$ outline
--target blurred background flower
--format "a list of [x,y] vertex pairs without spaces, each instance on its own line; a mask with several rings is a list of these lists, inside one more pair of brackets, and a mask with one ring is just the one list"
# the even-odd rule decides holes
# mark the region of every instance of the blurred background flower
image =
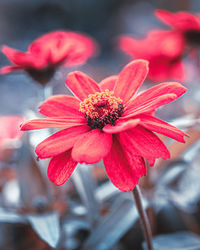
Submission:
[[185,74],[182,61],[181,61],[184,50],[184,41],[181,35],[175,31],[171,31],[155,30],[148,33],[147,37],[143,40],[137,40],[131,37],[127,36],[123,36],[120,38],[119,45],[122,50],[133,58],[140,58],[145,59],[149,61],[149,72],[148,76],[153,82],[157,81],[174,80],[185,81]]
[[27,52],[21,52],[3,45],[2,51],[13,64],[10,66],[6,66],[1,69],[1,74],[6,74],[14,71],[23,70],[29,74],[35,81],[42,85],[46,84],[50,81],[54,74],[56,69],[57,68],[62,65],[68,66],[75,65],[83,63],[96,52],[94,47],[97,47],[92,39],[84,35],[78,33],[72,32],[60,31],[56,31],[44,35],[38,38],[33,42],[29,46]]

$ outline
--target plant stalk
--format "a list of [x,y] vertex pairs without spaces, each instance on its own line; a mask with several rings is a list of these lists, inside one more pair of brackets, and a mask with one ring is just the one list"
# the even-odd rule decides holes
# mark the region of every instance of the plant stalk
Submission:
[[139,187],[137,184],[133,190],[133,194],[135,201],[137,209],[139,213],[142,226],[144,235],[147,245],[147,249],[149,250],[153,250],[152,241],[152,235],[150,226],[148,218],[146,213],[142,205],[141,196],[142,198],[142,195]]

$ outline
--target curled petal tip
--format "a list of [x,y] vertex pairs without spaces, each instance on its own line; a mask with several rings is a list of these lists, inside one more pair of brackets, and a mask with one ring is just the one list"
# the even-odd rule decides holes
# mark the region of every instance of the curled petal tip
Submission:
[[149,71],[149,61],[144,59],[137,59],[135,60],[134,60],[127,65],[128,66],[130,66],[132,64],[137,64],[142,65],[140,66],[146,68],[147,74]]
[[65,80],[66,83],[74,77],[76,78],[81,72],[79,71],[72,71],[74,72],[70,72],[67,76]]
[[125,66],[128,66],[132,64],[139,63],[145,64],[147,67],[149,65],[149,61],[144,59],[136,59],[132,61],[128,64]]
[[139,61],[147,65],[148,66],[149,65],[149,61],[144,59],[138,59],[134,61]]
[[160,9],[156,9],[154,13],[155,13],[156,17],[158,17],[158,18],[164,14],[169,14],[170,12],[166,10]]

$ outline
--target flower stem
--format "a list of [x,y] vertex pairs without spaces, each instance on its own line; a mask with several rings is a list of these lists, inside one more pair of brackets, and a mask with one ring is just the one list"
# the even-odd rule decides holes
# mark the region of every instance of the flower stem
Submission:
[[141,200],[141,194],[139,186],[135,186],[134,190],[133,188],[133,193],[137,209],[139,213],[140,217],[140,218],[142,225],[143,230],[145,239],[147,244],[147,249],[149,250],[153,250],[152,243],[152,237],[151,230],[147,215],[144,209],[143,208]]

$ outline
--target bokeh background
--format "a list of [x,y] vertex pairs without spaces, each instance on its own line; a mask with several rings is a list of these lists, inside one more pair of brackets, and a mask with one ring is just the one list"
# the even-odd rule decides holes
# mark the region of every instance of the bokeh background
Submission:
[[[65,0],[61,1],[47,0],[40,1],[38,0],[31,1],[19,0],[0,0],[0,44],[9,46],[20,50],[25,51],[30,42],[31,42],[41,35],[54,30],[68,30],[81,31],[87,33],[96,39],[101,47],[98,56],[90,60],[87,64],[82,67],[79,66],[78,69],[86,72],[98,81],[112,74],[117,74],[120,70],[131,58],[124,55],[117,47],[117,39],[120,34],[131,34],[136,38],[144,38],[147,32],[155,28],[164,27],[156,18],[153,13],[156,7],[174,11],[183,10],[199,12],[200,6],[199,0],[194,1],[187,0],[170,2],[165,0],[158,1],[108,0],[99,1],[85,0],[73,0],[69,1]],[[0,91],[1,95],[0,102],[0,114],[5,114],[22,113],[24,106],[28,103],[34,92],[37,92],[37,87],[22,73],[9,75],[0,76]],[[63,93],[64,89],[64,80],[68,72],[75,69],[65,69],[58,73],[52,81],[52,85],[54,89],[54,93]],[[0,67],[9,63],[4,55],[0,53]]]
[[[6,152],[7,156],[0,157],[0,250],[31,250],[50,249],[57,244],[56,248],[61,250],[90,249],[101,250],[112,249],[117,250],[142,249],[143,238],[136,210],[132,212],[132,197],[119,193],[109,184],[103,189],[99,188],[95,194],[95,198],[91,195],[94,186],[92,180],[88,181],[89,170],[78,173],[72,182],[60,188],[53,187],[46,178],[46,163],[38,163],[32,149],[28,149],[26,137],[21,144],[16,146],[14,152]],[[24,51],[32,41],[45,33],[56,30],[67,30],[84,32],[95,38],[99,45],[99,50],[96,56],[90,59],[83,65],[59,69],[50,83],[54,94],[68,93],[64,83],[67,75],[70,71],[79,70],[86,73],[98,81],[108,76],[119,73],[124,65],[130,61],[130,57],[121,52],[117,45],[118,37],[123,34],[130,34],[139,39],[144,38],[149,31],[158,28],[167,29],[154,15],[154,9],[165,9],[175,11],[183,10],[196,13],[200,11],[200,0],[153,0],[149,1],[133,0],[10,0],[0,0],[0,45],[6,45]],[[154,236],[173,234],[156,240],[156,249],[200,249],[200,183],[199,179],[200,173],[199,159],[200,143],[200,129],[195,119],[199,116],[200,94],[198,89],[200,78],[195,71],[192,78],[188,78],[184,83],[189,89],[185,99],[169,105],[158,112],[158,116],[169,121],[180,118],[173,123],[181,128],[188,129],[191,139],[186,145],[182,146],[178,143],[170,143],[170,149],[173,153],[171,161],[165,162],[159,161],[157,169],[149,169],[152,173],[151,180],[147,179],[142,183],[144,195],[144,200],[150,220]],[[41,86],[37,84],[24,73],[20,72],[7,75],[0,75],[0,116],[7,115],[25,115],[29,109],[38,104],[38,97],[41,91]],[[98,187],[107,180],[103,171],[97,167],[92,173]],[[0,67],[9,64],[6,57],[0,52]],[[36,135],[32,140],[32,144],[36,143]],[[39,140],[49,134],[43,134]],[[81,185],[87,180],[87,186]],[[90,213],[89,220],[86,212]],[[96,220],[96,216],[103,219]],[[91,226],[91,219],[95,223]]]

